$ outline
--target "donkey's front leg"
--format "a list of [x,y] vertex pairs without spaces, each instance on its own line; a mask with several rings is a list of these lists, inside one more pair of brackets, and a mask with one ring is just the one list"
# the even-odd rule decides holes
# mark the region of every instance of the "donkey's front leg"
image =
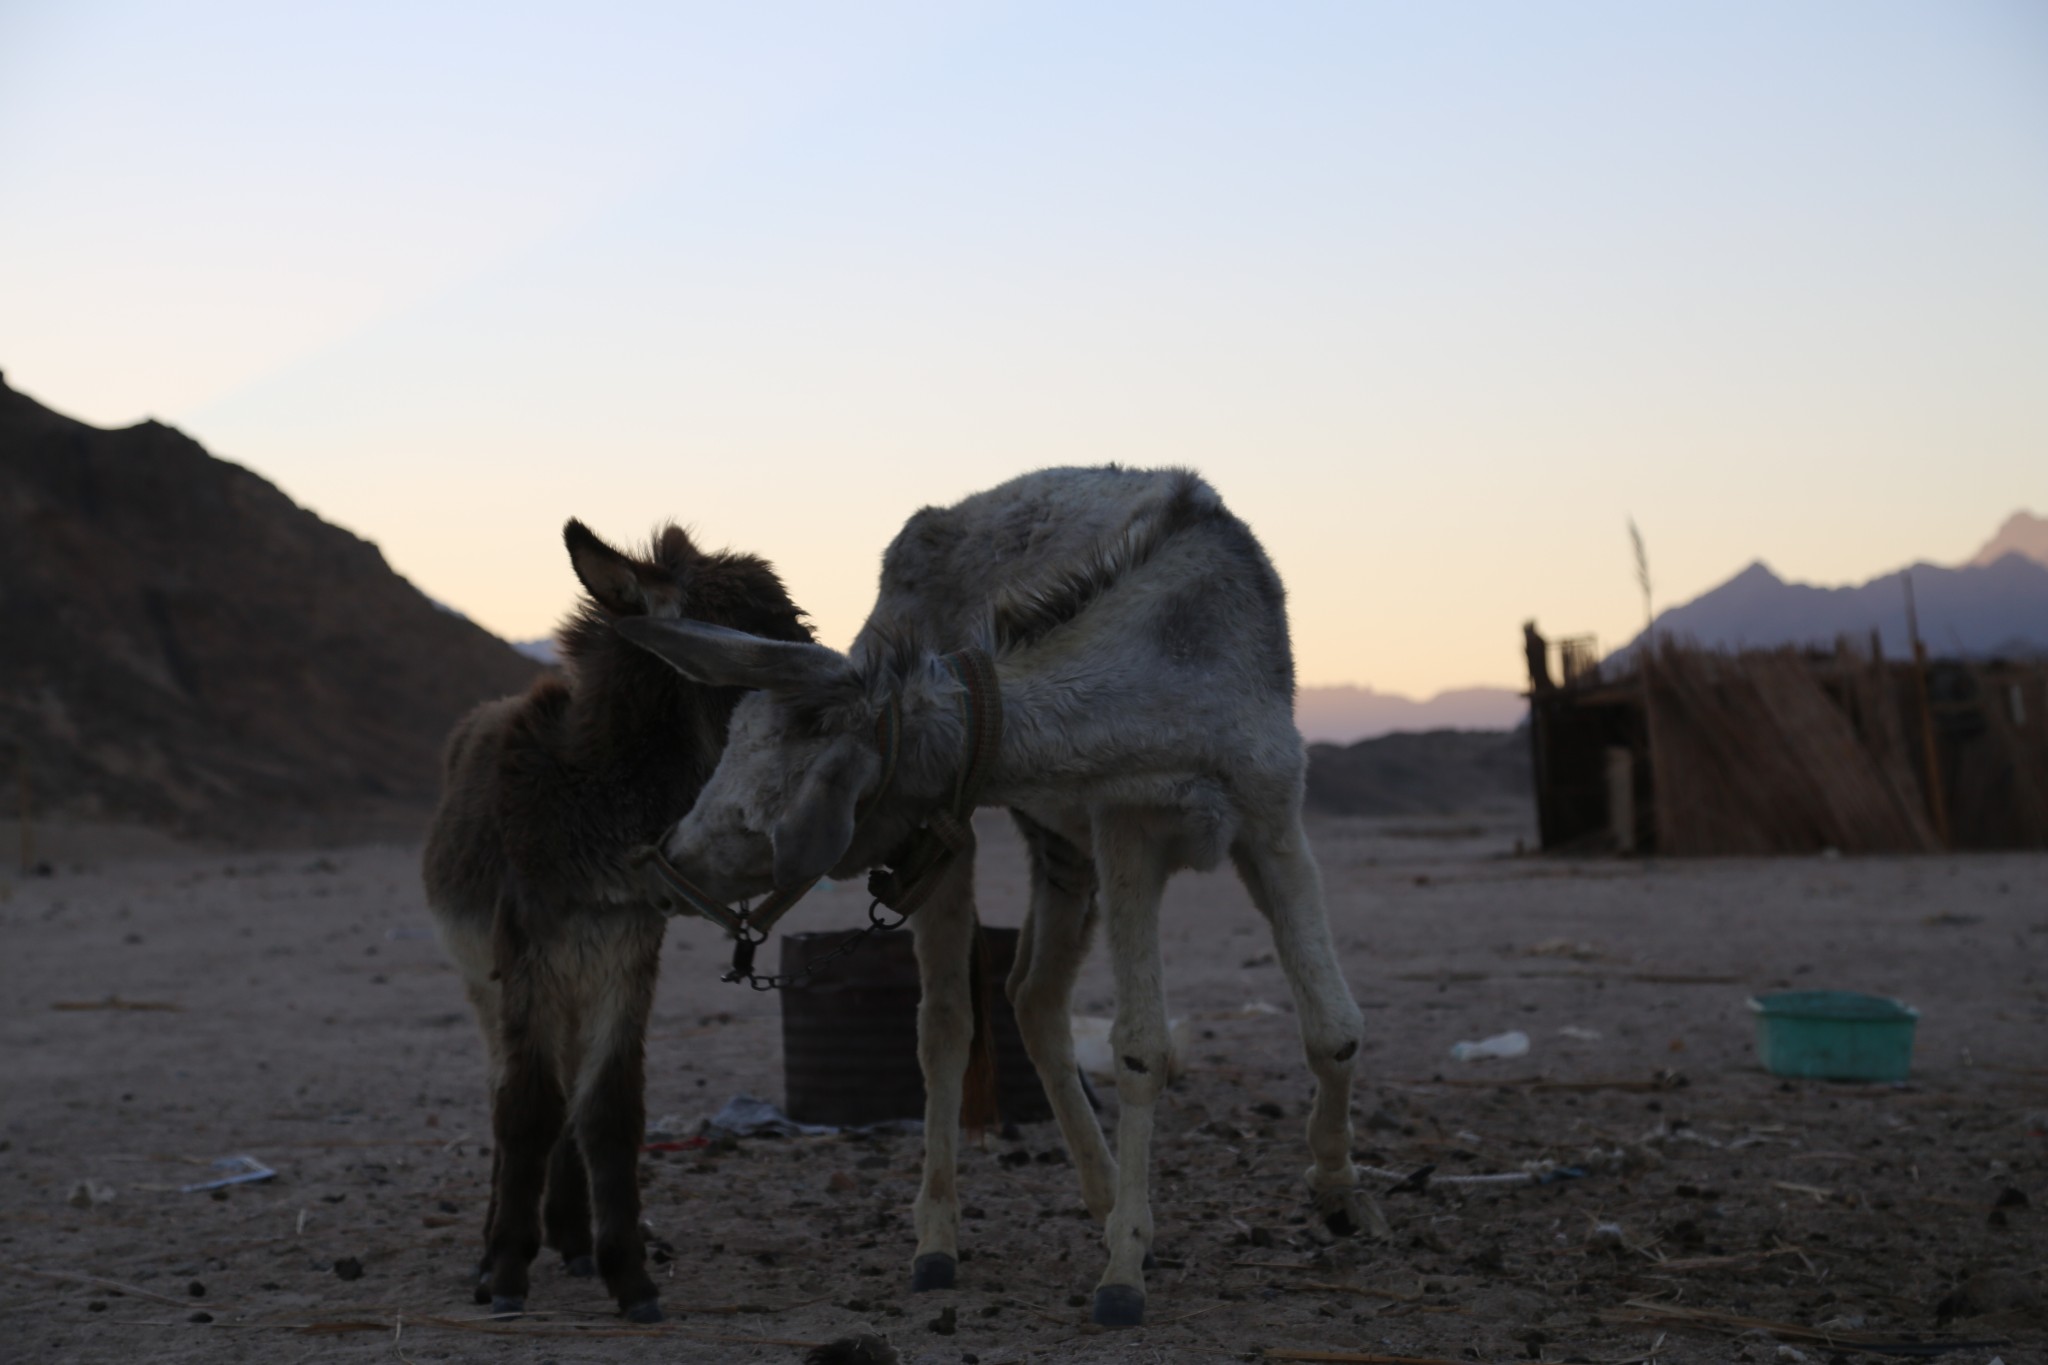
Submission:
[[918,1241],[913,1266],[913,1291],[953,1288],[956,1279],[959,1200],[957,1185],[958,1144],[964,1079],[974,1027],[969,968],[976,921],[973,893],[973,848],[970,844],[943,873],[944,880],[912,920],[921,987],[918,1021],[918,1052],[926,1091],[924,1167],[921,1187],[913,1208]]
[[643,1324],[662,1321],[657,1289],[647,1273],[641,1231],[639,1155],[645,1132],[645,1041],[655,988],[664,921],[657,914],[621,914],[606,923],[608,935],[593,959],[597,989],[585,996],[584,1062],[574,1103],[573,1131],[588,1168],[590,1200],[595,1219],[595,1267],[626,1318]]
[[1116,1198],[1104,1232],[1110,1261],[1095,1291],[1092,1320],[1105,1327],[1131,1327],[1143,1324],[1145,1296],[1144,1266],[1155,1238],[1149,1196],[1149,1160],[1156,1102],[1168,1079],[1170,1058],[1158,930],[1158,909],[1167,872],[1158,849],[1135,814],[1108,810],[1097,817],[1094,836],[1117,999],[1117,1011],[1111,1033],[1119,1101]]

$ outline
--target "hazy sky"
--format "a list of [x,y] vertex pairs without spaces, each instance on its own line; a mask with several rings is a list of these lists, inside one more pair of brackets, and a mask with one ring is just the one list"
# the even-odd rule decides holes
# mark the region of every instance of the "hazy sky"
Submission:
[[572,513],[616,539],[640,539],[660,517],[775,559],[830,643],[848,640],[871,602],[879,551],[909,513],[1049,462],[1192,463],[1253,524],[1289,582],[1301,678],[1411,692],[1521,680],[1520,621],[1618,643],[1641,624],[1625,520],[1643,527],[1662,606],[1698,594],[1758,556],[1798,580],[1853,582],[1918,558],[1961,562],[2017,507],[2048,511],[2048,7],[2037,3],[1494,4],[478,4],[0,0],[0,363],[14,387],[100,425],[162,418],[372,541],[423,590],[516,639],[549,630],[573,591],[557,528]]

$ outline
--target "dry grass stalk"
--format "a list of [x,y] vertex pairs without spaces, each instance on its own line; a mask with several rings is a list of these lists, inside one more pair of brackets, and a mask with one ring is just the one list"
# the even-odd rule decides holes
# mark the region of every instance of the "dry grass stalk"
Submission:
[[1628,1312],[1609,1311],[1598,1314],[1603,1323],[1629,1325],[1701,1326],[1735,1335],[1752,1331],[1761,1331],[1783,1340],[1801,1341],[1841,1348],[1867,1347],[1876,1348],[1909,1346],[1913,1355],[1935,1354],[1932,1348],[1959,1349],[1997,1344],[1984,1342],[1903,1342],[1879,1333],[1858,1330],[1832,1329],[1751,1317],[1728,1312],[1632,1299],[1623,1306]]
[[1803,1249],[1795,1247],[1779,1247],[1766,1250],[1715,1256],[1657,1260],[1654,1268],[1660,1272],[1690,1272],[1731,1267],[1748,1263],[1790,1256],[1804,1258]]
[[56,1001],[49,1006],[50,1010],[72,1012],[91,1011],[182,1012],[184,1007],[176,1002],[127,1000],[115,995],[111,995],[100,1000],[92,1001]]
[[55,1283],[66,1283],[105,1290],[109,1292],[179,1307],[189,1307],[193,1301],[189,1298],[170,1297],[114,1280],[71,1272],[41,1270],[12,1263],[0,1263],[0,1269],[19,1275]]
[[1456,1361],[1444,1358],[1395,1355],[1373,1352],[1299,1350],[1291,1348],[1266,1348],[1262,1354],[1265,1360],[1308,1362],[1330,1362],[1334,1365],[1470,1365],[1469,1361]]
[[1413,1302],[1422,1298],[1420,1293],[1369,1286],[1363,1286],[1310,1280],[1293,1282],[1287,1285],[1290,1290],[1336,1292],[1368,1297],[1380,1298],[1398,1302]]

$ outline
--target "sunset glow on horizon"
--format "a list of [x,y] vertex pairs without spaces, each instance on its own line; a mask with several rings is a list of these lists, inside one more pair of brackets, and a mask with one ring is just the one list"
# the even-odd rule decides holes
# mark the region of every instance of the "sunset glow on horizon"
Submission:
[[242,0],[29,0],[0,12],[0,368],[13,388],[101,426],[159,417],[371,541],[422,590],[513,640],[546,634],[575,590],[558,530],[568,516],[629,544],[666,518],[775,561],[829,644],[845,644],[870,606],[881,550],[908,514],[1049,463],[1196,466],[1260,535],[1288,583],[1301,681],[1411,693],[1522,680],[1521,621],[1618,644],[1642,625],[1626,523],[1643,528],[1661,608],[1694,596],[1760,557],[1788,579],[1854,583],[1920,558],[1960,564],[2016,509],[2048,507],[2048,11],[2020,3],[1675,6],[1323,5],[419,6],[279,7]]

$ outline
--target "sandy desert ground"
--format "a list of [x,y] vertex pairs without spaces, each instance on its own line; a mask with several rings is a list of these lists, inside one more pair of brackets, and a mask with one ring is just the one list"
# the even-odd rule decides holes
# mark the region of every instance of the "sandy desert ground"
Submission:
[[[806,1345],[873,1330],[918,1362],[1297,1360],[1761,1361],[1902,1358],[2041,1360],[2048,1333],[2048,855],[1694,862],[1572,861],[1514,854],[1523,821],[1317,821],[1335,934],[1370,1027],[1355,1110],[1362,1161],[1399,1174],[1434,1165],[1437,1183],[1384,1197],[1392,1242],[1334,1242],[1308,1221],[1300,1190],[1307,1077],[1264,929],[1228,875],[1177,879],[1165,917],[1173,1011],[1194,1021],[1192,1069],[1163,1106],[1154,1185],[1161,1261],[1143,1330],[1106,1335],[1084,1325],[1100,1252],[1050,1123],[967,1153],[961,1288],[917,1297],[906,1291],[916,1137],[764,1139],[647,1158],[643,1178],[671,1323],[629,1329],[593,1282],[567,1279],[544,1254],[526,1320],[490,1324],[466,1293],[490,1170],[479,1042],[428,927],[411,846],[211,855],[150,845],[57,847],[55,875],[3,882],[0,1355],[11,1361],[800,1361]],[[672,931],[650,1052],[649,1112],[691,1123],[739,1091],[781,1096],[778,999],[718,983],[719,947],[702,923]],[[1898,994],[1923,1011],[1912,1082],[1899,1087],[1779,1081],[1756,1064],[1747,996],[1786,985]],[[984,817],[983,913],[992,924],[1018,922],[1022,856],[1004,821]],[[278,1177],[216,1196],[178,1192],[219,1156],[255,1155]],[[1450,1045],[1516,1027],[1534,1044],[1514,1062],[1454,1063]],[[865,902],[837,887],[801,907],[789,929],[852,927]],[[1513,1188],[1442,1181],[1548,1163],[1585,1168],[1583,1178]],[[1084,1013],[1111,1005],[1099,950],[1076,997]]]

